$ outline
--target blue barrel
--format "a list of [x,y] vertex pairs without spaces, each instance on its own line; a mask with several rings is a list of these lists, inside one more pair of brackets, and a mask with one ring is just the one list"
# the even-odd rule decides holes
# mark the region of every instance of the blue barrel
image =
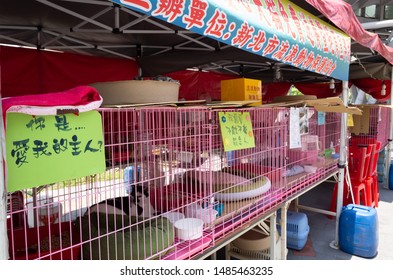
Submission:
[[371,258],[376,257],[378,245],[378,219],[376,210],[374,208],[366,206],[353,204],[349,204],[343,207],[339,220],[339,247],[344,252],[366,258]]

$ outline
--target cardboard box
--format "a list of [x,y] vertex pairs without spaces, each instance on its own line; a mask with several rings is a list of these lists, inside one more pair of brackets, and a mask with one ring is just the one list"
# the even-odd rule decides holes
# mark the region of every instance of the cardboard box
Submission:
[[256,106],[262,104],[262,81],[258,80],[243,78],[237,78],[239,79],[221,80],[221,101],[238,101],[255,100],[255,103],[250,104],[250,106]]
[[368,106],[357,106],[358,108],[362,110],[362,115],[353,115],[353,126],[349,127],[349,132],[356,135],[363,134],[369,134],[370,124],[370,107]]
[[270,107],[305,107],[303,106],[314,107],[317,111],[324,112],[330,112],[345,113],[355,115],[362,115],[362,111],[358,107],[348,106],[344,106],[343,101],[338,97],[323,98],[319,99],[311,98],[303,98],[292,98],[292,100],[281,101],[281,102],[266,104]]

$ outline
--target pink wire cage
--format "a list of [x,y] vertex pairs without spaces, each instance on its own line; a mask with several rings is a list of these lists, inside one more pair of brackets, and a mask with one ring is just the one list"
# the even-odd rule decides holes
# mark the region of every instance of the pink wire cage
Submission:
[[[318,114],[315,110],[310,119],[306,151],[317,148],[317,171],[313,173],[303,172],[293,176],[285,176],[288,169],[309,159],[308,154],[297,154],[288,147],[289,127],[289,108],[256,108],[214,109],[204,106],[174,107],[100,108],[105,143],[106,169],[103,173],[56,183],[10,194],[7,212],[8,218],[9,250],[11,259],[192,259],[212,249],[239,229],[279,208],[286,200],[319,180],[327,179],[336,169],[336,161],[324,153],[333,146],[337,154],[339,145],[340,115],[326,112],[323,123],[318,123]],[[224,146],[220,115],[229,113],[248,115],[252,124],[252,133],[255,146],[228,151]]]
[[[366,131],[352,131],[350,140],[349,144],[351,145],[352,143],[365,145],[368,144],[376,144],[377,142],[381,142],[379,152],[383,150],[387,145],[389,141],[390,128],[391,122],[391,108],[382,106],[373,106],[361,108],[366,111],[368,118],[368,123],[362,124]],[[366,121],[367,119],[363,120]]]

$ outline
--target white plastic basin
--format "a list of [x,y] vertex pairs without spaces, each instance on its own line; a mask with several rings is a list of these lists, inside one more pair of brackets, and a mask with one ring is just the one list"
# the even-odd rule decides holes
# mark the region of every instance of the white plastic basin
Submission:
[[178,238],[182,240],[193,240],[197,239],[201,237],[203,233],[203,224],[204,224],[202,220],[197,218],[184,218],[186,219],[181,219],[176,221],[174,225],[175,229],[175,233],[177,237]]

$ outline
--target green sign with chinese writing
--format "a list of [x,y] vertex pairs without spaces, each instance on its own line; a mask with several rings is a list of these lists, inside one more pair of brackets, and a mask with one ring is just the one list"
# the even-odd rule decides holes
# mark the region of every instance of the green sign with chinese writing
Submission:
[[256,147],[255,146],[254,136],[253,134],[251,117],[249,112],[219,112],[219,116],[221,132],[225,152],[230,151]]
[[105,158],[101,116],[97,111],[90,111],[76,115],[72,114],[43,116],[34,116],[18,113],[8,113],[6,117],[6,149],[7,183],[8,192],[35,187],[103,172],[105,168]]

